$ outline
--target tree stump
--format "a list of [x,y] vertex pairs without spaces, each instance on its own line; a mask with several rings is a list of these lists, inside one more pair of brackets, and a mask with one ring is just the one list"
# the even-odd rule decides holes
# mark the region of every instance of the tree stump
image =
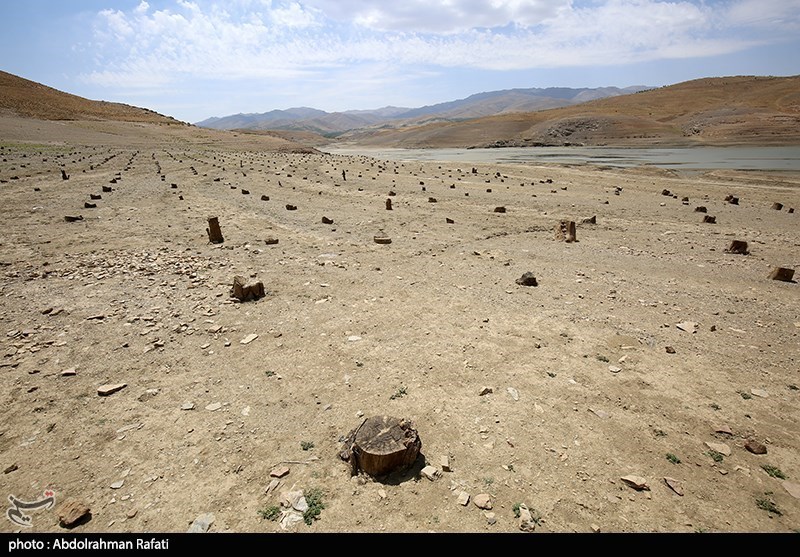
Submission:
[[574,221],[560,221],[555,228],[555,239],[564,241],[568,243],[575,242],[577,241],[576,236],[576,226]]
[[748,243],[745,241],[736,240],[732,240],[730,246],[724,251],[727,253],[734,254],[749,255],[748,247]]
[[778,280],[782,281],[791,282],[793,278],[795,271],[792,269],[779,267],[775,267],[768,277],[773,280]]
[[231,291],[231,295],[242,302],[250,300],[255,300],[265,296],[265,291],[263,283],[260,281],[248,284],[245,282],[245,278],[238,275],[234,277],[233,284]]
[[207,232],[209,239],[210,243],[221,243],[225,241],[222,235],[218,220],[218,217],[209,217],[208,220],[209,227],[207,228]]
[[385,476],[392,472],[406,470],[414,464],[420,452],[422,443],[411,421],[388,416],[374,416],[364,419],[360,425],[349,433],[345,440],[343,451],[339,454],[341,459],[351,464],[351,476],[363,472],[373,477]]

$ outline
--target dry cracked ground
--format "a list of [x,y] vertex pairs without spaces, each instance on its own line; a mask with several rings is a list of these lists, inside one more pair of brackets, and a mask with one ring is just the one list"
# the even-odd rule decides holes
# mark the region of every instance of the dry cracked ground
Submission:
[[[112,147],[15,143],[0,148],[3,233],[0,242],[1,495],[31,502],[53,490],[55,506],[26,511],[35,532],[184,532],[200,516],[209,532],[790,532],[800,530],[800,293],[797,282],[769,279],[776,266],[796,270],[800,264],[800,176],[725,172],[687,175],[643,169],[382,161],[363,156],[279,153],[193,144]],[[415,467],[384,478],[351,475],[339,455],[344,437],[365,418],[378,414],[412,420],[423,446]],[[229,294],[235,275],[264,283],[265,297],[241,303]],[[69,527],[59,521],[68,499],[90,510]],[[563,220],[576,222],[576,243],[556,239],[554,229]],[[218,217],[225,242],[209,243],[207,218]],[[733,240],[748,242],[748,255],[725,252]],[[291,491],[304,493],[308,511],[295,496],[295,509],[282,502]],[[1,531],[28,531],[5,517]],[[536,286],[517,283],[525,272],[536,277]],[[119,387],[101,397],[99,387]]]

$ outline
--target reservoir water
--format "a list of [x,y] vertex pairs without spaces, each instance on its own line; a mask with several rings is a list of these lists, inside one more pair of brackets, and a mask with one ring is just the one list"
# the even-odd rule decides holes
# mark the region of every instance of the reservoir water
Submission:
[[647,165],[675,170],[692,172],[721,169],[732,170],[783,171],[800,172],[800,145],[794,146],[776,146],[755,147],[751,146],[713,147],[700,146],[681,148],[622,148],[600,147],[543,147],[476,149],[394,149],[343,147],[322,147],[322,151],[334,154],[370,156],[377,159],[403,161],[427,161],[520,163],[535,164],[549,163],[582,165],[584,164],[620,168]]

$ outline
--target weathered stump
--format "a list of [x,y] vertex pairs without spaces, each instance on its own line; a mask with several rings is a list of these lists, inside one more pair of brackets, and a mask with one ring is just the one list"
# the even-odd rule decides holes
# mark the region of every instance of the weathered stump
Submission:
[[208,217],[208,223],[207,234],[211,243],[220,243],[224,242],[224,240],[217,217]]
[[793,269],[777,267],[770,273],[769,278],[773,280],[777,280],[789,282],[793,280],[794,271]]
[[746,255],[749,254],[748,247],[748,243],[745,241],[736,240],[732,240],[730,245],[725,251],[726,253]]
[[576,226],[574,221],[560,221],[555,228],[555,239],[569,243],[577,241],[576,236]]
[[242,302],[250,300],[255,300],[265,296],[265,291],[263,283],[259,281],[252,283],[246,283],[245,278],[238,275],[234,277],[233,284],[231,291],[231,295]]
[[406,470],[414,464],[420,452],[422,443],[411,421],[388,416],[375,416],[364,419],[360,425],[349,433],[345,440],[343,450],[339,457],[350,464],[351,476],[363,472],[373,477],[382,477],[396,471]]

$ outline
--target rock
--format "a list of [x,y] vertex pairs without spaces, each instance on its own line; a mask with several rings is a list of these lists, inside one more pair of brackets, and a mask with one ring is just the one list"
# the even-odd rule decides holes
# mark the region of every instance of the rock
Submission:
[[707,208],[704,206],[698,206],[695,208],[695,212],[707,213]]
[[258,338],[258,334],[249,334],[241,340],[240,339],[240,344],[246,345],[250,343],[257,338]]
[[99,396],[107,396],[119,391],[128,385],[124,383],[120,383],[118,384],[106,384],[101,386],[97,388],[97,392]]
[[350,342],[356,342],[362,340],[362,337],[355,335],[351,335],[346,339]]
[[589,408],[589,411],[596,415],[598,417],[602,419],[610,418],[610,414],[602,410],[598,409]]
[[684,491],[681,482],[675,479],[668,477],[664,477],[664,480],[667,486],[679,496],[684,496]]
[[284,466],[279,466],[275,468],[270,472],[270,476],[276,478],[282,478],[288,474],[289,474],[290,470],[288,466],[282,465]]
[[666,349],[666,353],[671,354],[675,354],[676,352],[675,348],[671,346],[666,346],[665,351]]
[[218,410],[222,407],[222,403],[216,402],[214,403],[209,404],[204,408],[209,411],[214,411]]
[[751,388],[751,394],[755,396],[757,396],[761,398],[766,398],[769,396],[767,391],[762,389],[753,388],[752,390]]
[[554,238],[560,241],[564,241],[568,243],[576,242],[576,226],[574,221],[560,221],[555,227]]
[[729,426],[725,424],[722,425],[717,427],[715,430],[716,433],[722,433],[728,435],[733,435],[733,433]]
[[517,401],[519,400],[519,396],[518,392],[515,388],[511,387],[507,387],[507,391],[512,398],[513,400]]
[[599,533],[601,531],[600,526],[594,523],[593,522],[590,526],[591,530],[595,533]]
[[321,221],[323,224],[327,224],[329,225],[334,223],[335,222],[331,219],[327,217],[323,216]]
[[778,210],[778,211],[782,210],[783,206],[784,205],[778,202],[774,202],[771,208],[774,210]]
[[265,490],[265,494],[268,494],[274,491],[280,484],[280,480],[276,479],[272,479],[270,483]]
[[297,210],[297,206],[290,204],[286,204],[285,206],[286,210],[292,211]]
[[727,444],[721,443],[705,442],[705,444],[708,448],[721,454],[725,456],[730,456],[731,452],[731,448]]
[[515,280],[516,284],[524,286],[534,286],[532,287],[538,286],[537,280],[534,275],[530,272],[526,272],[519,278]]
[[308,510],[308,503],[301,490],[296,490],[292,491],[284,492],[281,497],[281,505],[286,508],[290,508],[302,513]]
[[187,402],[183,404],[180,409],[185,411],[192,410],[196,407],[195,406],[194,403],[190,402]]
[[533,532],[536,527],[536,522],[533,517],[532,514],[526,505],[520,505],[519,510],[520,514],[519,521],[519,530],[527,532]]
[[81,214],[76,216],[65,216],[64,219],[67,222],[73,222],[80,221],[84,220],[84,219]]
[[754,439],[748,439],[745,444],[745,448],[750,452],[758,455],[767,454],[767,447],[762,443]]
[[692,333],[696,333],[698,326],[696,322],[687,321],[676,324],[676,327],[680,330]]
[[581,222],[583,224],[596,224],[596,215],[591,217],[582,219]]
[[4,469],[4,474],[8,474],[18,469],[18,465],[15,463],[8,466]]
[[468,504],[470,500],[470,495],[466,492],[465,491],[461,491],[458,496],[457,501],[460,505],[464,506],[468,505]]
[[473,499],[473,503],[479,508],[486,510],[492,509],[492,504],[490,496],[484,493],[476,495]]
[[493,393],[493,388],[491,387],[484,387],[480,390],[479,395],[480,396],[482,396]]
[[121,479],[111,483],[109,487],[112,489],[120,489],[124,484],[124,480]]
[[421,475],[431,481],[433,481],[438,478],[440,474],[439,470],[435,467],[429,465],[424,467],[421,471]]
[[60,526],[67,528],[71,528],[79,523],[84,519],[90,515],[90,508],[84,501],[73,498],[69,498],[59,505],[56,511]]
[[269,237],[271,238],[266,238],[264,241],[266,245],[274,245],[279,243],[279,241],[277,238],[273,238]]
[[206,513],[197,517],[192,523],[186,533],[206,533],[214,522],[215,518],[213,513]]
[[502,206],[496,206],[494,210],[495,213],[506,213],[506,208]]
[[378,244],[391,244],[392,242],[391,238],[384,236],[374,236],[374,242]]
[[622,368],[621,368],[617,366],[609,366],[609,371],[613,373],[618,373],[622,371]]
[[715,216],[705,215],[702,222],[705,223],[712,224],[716,224],[716,218]]
[[493,512],[485,512],[484,515],[489,525],[493,525],[497,522],[496,518],[496,514]]
[[782,485],[789,494],[795,498],[800,499],[800,484],[794,483],[787,480],[782,481]]
[[73,376],[77,375],[75,368],[70,368],[65,370],[64,370],[59,374],[63,377]]
[[440,466],[443,472],[451,472],[452,470],[450,463],[450,460],[448,456],[445,455],[440,458]]
[[640,476],[633,475],[629,475],[620,478],[625,484],[634,489],[638,491],[646,490],[649,491],[650,489],[647,483],[646,479]]

